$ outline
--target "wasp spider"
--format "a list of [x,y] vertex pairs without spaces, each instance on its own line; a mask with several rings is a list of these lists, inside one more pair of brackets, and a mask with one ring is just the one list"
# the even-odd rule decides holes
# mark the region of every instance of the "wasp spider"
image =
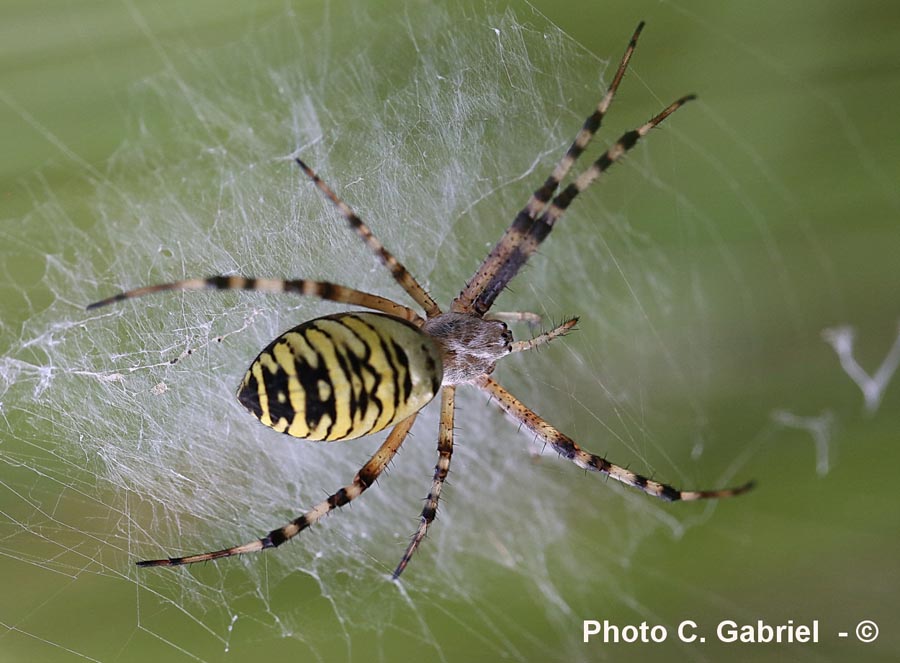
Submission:
[[263,424],[299,439],[348,441],[392,426],[386,440],[349,483],[292,521],[249,543],[202,554],[138,562],[138,566],[174,566],[238,555],[279,546],[336,509],[354,500],[373,484],[400,448],[420,410],[441,392],[438,459],[420,523],[392,576],[397,579],[415,553],[435,516],[453,450],[454,402],[457,385],[466,384],[482,390],[511,418],[581,468],[596,471],[660,499],[671,501],[729,497],[748,491],[753,483],[727,489],[686,491],[652,480],[589,452],[531,410],[490,377],[497,361],[508,354],[529,350],[567,333],[577,323],[574,318],[528,341],[514,341],[505,320],[528,319],[532,314],[488,313],[495,300],[548,235],[573,200],[650,131],[694,96],[683,96],[641,126],[626,133],[555,197],[561,182],[592,139],[613,100],[644,24],[639,25],[629,43],[609,88],[545,183],[537,189],[445,313],[369,228],[300,158],[296,162],[425,314],[378,295],[327,282],[222,276],[185,280],[126,291],[90,305],[90,309],[147,294],[170,290],[233,289],[306,295],[361,307],[375,312],[345,312],[303,323],[279,336],[253,360],[238,389],[238,400]]

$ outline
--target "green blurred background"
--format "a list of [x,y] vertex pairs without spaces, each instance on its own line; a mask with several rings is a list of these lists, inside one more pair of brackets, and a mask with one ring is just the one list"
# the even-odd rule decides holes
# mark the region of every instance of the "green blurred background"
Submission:
[[[677,176],[679,192],[701,209],[688,215],[712,220],[716,232],[685,238],[670,221],[670,198],[642,194],[640,184],[621,176],[610,206],[625,199],[630,222],[650,234],[654,248],[695,268],[709,313],[697,342],[714,376],[689,396],[701,402],[710,438],[732,441],[715,449],[723,466],[738,457],[740,478],[757,477],[760,487],[752,496],[727,504],[679,537],[653,536],[598,573],[615,575],[587,598],[575,587],[561,597],[574,611],[554,623],[546,619],[545,595],[523,589],[516,574],[472,572],[474,604],[439,595],[417,619],[403,613],[391,630],[375,638],[362,624],[317,622],[318,586],[300,581],[272,589],[272,610],[301,611],[305,630],[281,636],[273,628],[228,635],[220,620],[173,615],[144,613],[127,559],[119,574],[62,574],[49,563],[39,539],[27,550],[21,535],[29,520],[18,513],[29,492],[52,495],[54,488],[9,481],[23,454],[11,451],[21,392],[10,389],[0,403],[6,425],[2,508],[7,544],[0,562],[0,661],[216,660],[302,656],[330,660],[397,660],[415,656],[452,660],[719,660],[897,660],[900,656],[900,513],[895,486],[900,450],[900,388],[891,384],[877,413],[866,415],[861,394],[842,371],[820,331],[847,323],[857,328],[857,358],[872,373],[898,335],[900,234],[900,140],[895,123],[900,94],[900,5],[880,2],[732,3],[684,2],[535,2],[512,7],[520,21],[544,23],[537,10],[596,56],[614,61],[637,20],[649,22],[630,85],[662,103],[686,91],[700,92],[702,109],[679,114],[677,131],[691,143],[694,177]],[[0,12],[0,120],[2,220],[2,351],[11,357],[28,335],[23,321],[56,299],[42,284],[46,265],[33,259],[54,228],[22,227],[32,210],[51,198],[90,239],[93,226],[84,203],[96,185],[83,171],[114,171],[113,154],[140,136],[140,126],[170,121],[167,114],[135,116],[134,87],[173,66],[191,88],[192,59],[217,60],[292,9],[298,27],[336,23],[359,8],[352,3],[291,3],[279,2],[4,2]],[[581,619],[609,619],[620,624],[697,622],[708,626],[722,619],[821,622],[822,644],[805,646],[735,645],[610,645],[581,643]],[[783,408],[804,416],[832,413],[831,469],[819,477],[811,435],[770,423],[772,411]],[[477,611],[498,604],[507,612],[510,629],[477,630]],[[872,645],[856,642],[852,629],[862,618],[878,621],[882,634]],[[705,259],[723,250],[739,277],[720,280]],[[682,161],[674,143],[654,154],[653,166],[666,173]],[[382,3],[372,14],[415,16],[421,4]],[[103,524],[84,514],[84,538],[103,538]],[[698,325],[693,315],[673,313],[668,322],[674,330]],[[579,116],[594,100],[581,89],[568,107]],[[331,52],[358,54],[358,43],[336,37]],[[375,59],[392,48],[384,35],[365,54]],[[669,385],[670,396],[654,394],[677,412],[680,388]],[[366,588],[374,609],[397,600]],[[476,4],[454,9],[469,19],[489,9]],[[672,302],[690,298],[690,284],[676,284]],[[609,533],[581,531],[578,536],[603,540]],[[584,303],[571,296],[563,313]],[[231,601],[227,584],[221,588],[223,602]]]

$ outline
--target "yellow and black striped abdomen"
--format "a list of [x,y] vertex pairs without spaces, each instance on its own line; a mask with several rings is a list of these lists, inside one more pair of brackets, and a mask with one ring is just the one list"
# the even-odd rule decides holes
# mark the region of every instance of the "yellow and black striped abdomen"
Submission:
[[344,440],[364,436],[401,421],[424,407],[438,392],[442,379],[442,364],[437,346],[429,336],[407,321],[378,313],[352,312],[319,318],[295,327],[274,340],[251,364],[238,390],[238,400],[264,424],[294,437],[315,440]]

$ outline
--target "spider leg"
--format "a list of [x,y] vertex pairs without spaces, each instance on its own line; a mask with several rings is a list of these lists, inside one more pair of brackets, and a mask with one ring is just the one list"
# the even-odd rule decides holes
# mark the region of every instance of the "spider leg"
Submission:
[[531,339],[523,341],[515,341],[512,343],[510,353],[520,352],[530,350],[553,340],[570,332],[578,322],[578,318],[576,317],[565,321],[550,331],[542,333]]
[[453,430],[455,386],[445,386],[442,392],[441,413],[438,446],[439,459],[435,467],[432,486],[423,509],[420,523],[396,569],[393,573],[393,579],[397,579],[404,570],[426,534],[428,527],[435,517],[442,487],[448,473],[453,449]]
[[271,531],[263,537],[245,544],[216,551],[182,557],[142,561],[136,562],[139,567],[162,566],[178,566],[260,551],[264,549],[276,547],[297,535],[335,509],[345,505],[361,495],[365,490],[373,484],[394,456],[405,439],[417,416],[414,414],[396,425],[385,441],[356,475],[352,482],[313,507],[304,514],[280,528]]
[[438,315],[442,312],[437,304],[406,268],[394,255],[389,252],[371,230],[344,201],[340,199],[328,185],[308,166],[301,159],[295,158],[296,162],[317,187],[336,207],[352,228],[362,239],[368,247],[388,269],[396,281],[425,311],[428,318]]
[[550,206],[535,222],[522,248],[525,259],[533,253],[549,233],[555,223],[562,215],[577,195],[586,189],[623,156],[642,138],[669,116],[686,103],[696,98],[696,95],[687,95],[675,101],[658,114],[636,129],[627,132],[587,169],[554,198]]
[[639,127],[626,133],[561,192],[552,201],[548,208],[533,222],[515,248],[507,257],[501,268],[496,271],[475,300],[473,307],[476,312],[483,312],[488,310],[496,298],[549,234],[557,221],[576,197],[586,189],[623,156],[636,145],[639,139],[645,136],[676,110],[689,101],[695,99],[695,95],[687,95],[675,101],[661,112]]
[[619,64],[615,75],[607,91],[592,114],[586,119],[571,145],[542,186],[533,193],[525,207],[519,213],[451,306],[451,310],[458,312],[470,312],[474,306],[475,313],[483,314],[488,310],[496,297],[513,277],[520,266],[515,266],[510,274],[507,263],[530,232],[534,222],[579,157],[587,147],[598,130],[615,96],[636,46],[638,38],[644,26],[641,21],[633,34]]
[[240,276],[220,276],[205,278],[187,279],[169,283],[147,286],[126,291],[88,305],[86,310],[91,310],[117,302],[159,292],[179,290],[187,291],[213,289],[224,290],[240,290],[270,293],[293,293],[337,302],[362,306],[419,324],[423,322],[422,318],[412,309],[390,300],[373,294],[327,282],[315,281],[303,279],[291,280],[252,278]]
[[542,318],[540,314],[527,311],[493,311],[485,314],[482,319],[489,320],[495,320],[509,323],[514,322],[524,322],[531,326],[540,324]]
[[752,481],[738,487],[722,489],[684,491],[653,480],[610,462],[604,458],[588,452],[580,448],[575,441],[557,430],[513,396],[495,381],[487,376],[482,376],[475,383],[494,398],[504,412],[551,446],[562,456],[584,469],[600,472],[618,481],[636,488],[649,495],[668,501],[690,501],[704,499],[715,499],[737,495],[747,492],[755,485]]

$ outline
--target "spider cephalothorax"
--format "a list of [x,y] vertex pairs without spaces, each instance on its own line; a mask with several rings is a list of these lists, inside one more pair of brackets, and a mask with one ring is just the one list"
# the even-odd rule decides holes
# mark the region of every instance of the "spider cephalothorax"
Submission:
[[482,375],[488,375],[493,372],[496,362],[502,357],[512,352],[513,344],[512,334],[505,322],[483,318],[478,316],[464,313],[448,312],[429,319],[424,324],[422,328],[437,344],[441,354],[443,365],[443,385],[454,385],[470,382]]
[[278,337],[252,362],[237,393],[242,404],[264,424],[294,437],[315,440],[348,440],[391,427],[388,437],[350,483],[291,522],[250,543],[201,554],[139,562],[139,566],[173,566],[242,554],[280,545],[340,506],[347,504],[373,484],[404,442],[421,408],[441,392],[438,460],[419,526],[392,576],[399,576],[418,547],[435,515],[453,450],[455,389],[464,383],[485,391],[505,413],[565,458],[583,468],[596,471],[653,496],[670,501],[728,497],[748,491],[753,483],[729,489],[683,491],[643,476],[585,450],[514,397],[490,377],[498,360],[507,354],[528,350],[565,334],[577,323],[574,318],[527,341],[514,341],[504,320],[537,320],[532,313],[489,313],[494,301],[547,236],[575,198],[664,119],[693,97],[683,96],[641,126],[626,133],[558,194],[559,185],[592,139],[615,96],[642,29],[641,23],[632,37],[609,88],[545,183],[537,189],[445,313],[363,222],[300,158],[297,163],[425,313],[373,294],[327,282],[218,276],[133,289],[92,304],[88,309],[155,292],[174,290],[239,289],[273,293],[290,292],[357,306],[376,312],[344,312],[303,323]]

